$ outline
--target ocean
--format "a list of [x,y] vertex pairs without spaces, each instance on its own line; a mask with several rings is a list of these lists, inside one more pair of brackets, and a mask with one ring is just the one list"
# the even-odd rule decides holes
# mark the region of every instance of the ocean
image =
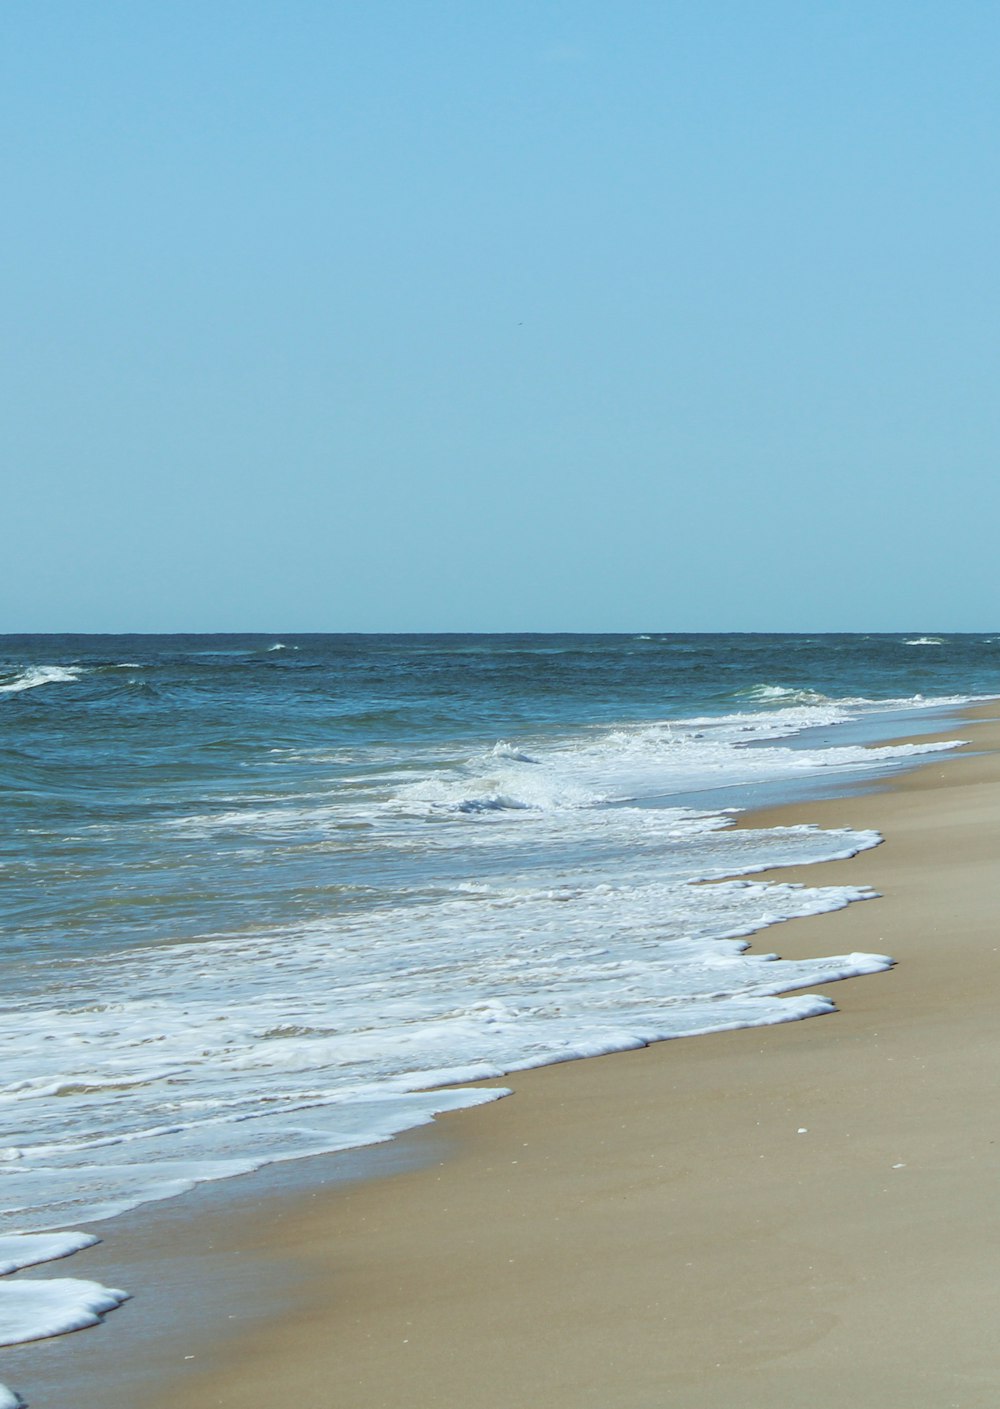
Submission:
[[[757,883],[760,870],[848,856],[881,840],[870,831],[732,827],[743,809],[863,787],[958,738],[893,746],[887,740],[953,726],[962,704],[1000,694],[1000,637],[985,635],[669,635],[20,636],[0,638],[0,951],[5,979],[0,1036],[0,1274],[63,1255],[89,1242],[86,1223],[278,1161],[381,1142],[446,1110],[498,1097],[461,1083],[687,1034],[801,1019],[831,1011],[833,1000],[796,991],[890,966],[891,955],[850,954],[786,963],[755,935],[785,920],[866,900],[862,888]],[[73,1277],[0,1279],[0,1346],[90,1325],[128,1294]]]

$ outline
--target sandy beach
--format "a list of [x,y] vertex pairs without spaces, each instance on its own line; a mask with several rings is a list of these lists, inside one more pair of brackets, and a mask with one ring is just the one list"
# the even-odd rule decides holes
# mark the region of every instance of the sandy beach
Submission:
[[[407,1137],[415,1157],[385,1177],[296,1194],[175,1204],[171,1215],[151,1220],[172,1259],[186,1248],[188,1278],[204,1267],[216,1313],[174,1345],[163,1335],[141,1394],[116,1359],[128,1329],[164,1316],[164,1287],[130,1285],[136,1299],[87,1339],[95,1346],[80,1400],[110,1409],[293,1404],[299,1409],[422,1409],[426,1406],[660,1409],[779,1409],[800,1404],[940,1408],[995,1405],[1000,1384],[1000,1281],[996,1273],[1000,1170],[996,988],[1000,978],[1000,912],[996,891],[1000,822],[1000,729],[989,706],[962,733],[974,746],[958,759],[935,758],[878,792],[782,808],[744,820],[755,826],[798,822],[878,828],[885,844],[850,860],[780,872],[781,880],[872,886],[882,897],[764,931],[755,946],[791,957],[873,950],[898,960],[893,971],[827,986],[840,1011],[826,1018],[689,1039],[514,1075],[508,1100],[441,1118],[434,1129]],[[74,1258],[68,1274],[116,1280],[114,1223],[102,1247]],[[229,1335],[219,1337],[227,1293],[235,1306],[252,1286],[255,1304]],[[26,1346],[5,1372],[36,1408]]]

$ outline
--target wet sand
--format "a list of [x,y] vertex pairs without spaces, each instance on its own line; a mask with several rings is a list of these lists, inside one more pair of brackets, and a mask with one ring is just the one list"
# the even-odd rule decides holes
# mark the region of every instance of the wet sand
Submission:
[[[114,1227],[103,1246],[62,1265],[67,1275],[92,1276],[133,1289],[136,1299],[87,1338],[95,1348],[75,1402],[115,1409],[290,1404],[299,1409],[523,1409],[744,1409],[993,1406],[1000,1395],[1000,1091],[1000,724],[982,721],[958,731],[985,752],[927,763],[879,792],[757,812],[744,824],[876,827],[886,843],[849,861],[774,872],[780,880],[873,886],[882,897],[764,931],[754,946],[789,958],[863,950],[894,955],[894,971],[823,986],[840,1010],[827,1018],[662,1043],[643,1050],[516,1074],[508,1100],[442,1117],[434,1130],[406,1137],[411,1156],[384,1177],[322,1187],[323,1161],[312,1161],[312,1184],[282,1194],[257,1175],[239,1197],[178,1200],[170,1217],[147,1217],[147,1268],[161,1255],[186,1265],[169,1290],[215,1275],[201,1327],[158,1336],[144,1367],[128,1361],[127,1325],[153,1327],[169,1310],[163,1288],[117,1280]],[[26,1348],[2,1373],[37,1409]],[[251,1288],[254,1304],[221,1332]]]

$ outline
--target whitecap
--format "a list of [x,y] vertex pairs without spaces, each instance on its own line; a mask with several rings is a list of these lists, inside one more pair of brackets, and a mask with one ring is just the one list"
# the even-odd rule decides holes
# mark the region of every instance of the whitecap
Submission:
[[12,680],[0,685],[0,693],[16,693],[50,684],[72,682],[78,680],[83,672],[80,667],[44,666],[33,666],[26,669]]
[[501,740],[496,743],[491,751],[494,758],[501,758],[524,763],[537,764],[538,760],[521,751],[514,745],[506,741]]
[[739,692],[737,697],[768,704],[792,705],[797,704],[805,705],[829,703],[829,697],[817,691],[767,684],[760,684]]
[[468,814],[514,810],[526,810],[531,808],[532,804],[521,799],[505,795],[492,794],[484,797],[465,798],[454,806],[458,812]]

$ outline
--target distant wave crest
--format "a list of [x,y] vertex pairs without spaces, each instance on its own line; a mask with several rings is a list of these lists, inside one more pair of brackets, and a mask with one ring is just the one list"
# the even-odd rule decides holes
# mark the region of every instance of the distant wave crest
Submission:
[[769,684],[759,684],[737,693],[738,697],[759,703],[785,706],[799,704],[824,704],[829,702],[829,697],[820,692],[806,689],[799,689]]
[[50,684],[77,681],[84,671],[79,667],[45,666],[33,666],[0,684],[0,693],[16,693]]

